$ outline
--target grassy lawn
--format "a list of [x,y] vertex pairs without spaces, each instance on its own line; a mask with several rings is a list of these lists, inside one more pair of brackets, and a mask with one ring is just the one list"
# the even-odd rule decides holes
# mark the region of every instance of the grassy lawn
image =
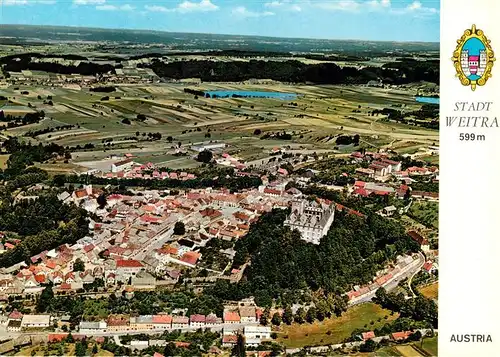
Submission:
[[109,315],[109,311],[107,309],[107,302],[103,301],[90,300],[86,300],[84,306],[84,316],[97,316],[100,318],[105,318]]
[[[316,322],[312,324],[306,323],[301,325],[295,323],[289,326],[283,324],[278,336],[278,341],[289,348],[300,348],[306,346],[334,344],[341,343],[344,339],[348,338],[355,329],[362,328],[366,325],[368,325],[367,329],[373,329],[381,327],[386,323],[396,319],[397,315],[390,316],[390,311],[386,310],[375,304],[369,303],[356,306],[351,308],[340,317],[334,317],[320,322]],[[387,321],[383,318],[388,315]],[[381,318],[380,322],[376,321]],[[373,320],[374,324],[370,325]]]
[[405,357],[419,357],[424,356],[420,353],[410,345],[398,345],[400,346],[395,346],[394,349],[395,350],[402,356]]
[[4,155],[0,155],[0,167],[1,169],[5,169],[6,168],[6,164],[10,155],[8,154]]
[[419,290],[425,297],[433,299],[437,299],[438,297],[438,282],[432,284],[419,289]]
[[[422,349],[429,353],[432,356],[437,356],[438,354],[438,337],[436,336],[432,338],[425,338],[423,342]],[[419,342],[416,346],[420,346]]]
[[439,205],[437,202],[431,202],[419,201],[413,203],[409,211],[409,213],[414,219],[423,224],[429,228],[439,228],[439,215],[438,211]]
[[368,355],[371,357],[397,357],[402,356],[401,353],[394,348],[390,346],[386,346],[388,347],[384,347]]
[[48,175],[65,174],[71,174],[75,171],[79,172],[83,172],[87,170],[78,165],[69,163],[68,164],[60,163],[46,163],[40,164],[38,163],[34,165],[34,166],[44,170],[48,172],[50,174]]
[[113,353],[106,350],[99,349],[98,353],[93,356],[96,357],[113,357],[114,355]]

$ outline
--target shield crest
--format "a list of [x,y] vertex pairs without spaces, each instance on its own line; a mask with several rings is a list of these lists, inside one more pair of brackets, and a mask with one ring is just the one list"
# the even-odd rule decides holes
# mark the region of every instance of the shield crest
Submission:
[[457,42],[457,46],[453,54],[453,60],[456,71],[456,75],[459,79],[462,85],[466,86],[470,86],[473,91],[476,89],[476,86],[483,86],[491,76],[492,68],[495,60],[493,51],[490,42],[487,38],[482,30],[476,29],[476,25],[472,25],[471,29],[467,29],[462,36]]

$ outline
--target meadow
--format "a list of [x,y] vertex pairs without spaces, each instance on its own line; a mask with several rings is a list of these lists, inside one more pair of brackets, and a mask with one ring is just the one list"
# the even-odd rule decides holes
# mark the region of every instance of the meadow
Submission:
[[368,303],[355,306],[351,308],[340,317],[333,317],[320,322],[317,321],[312,324],[307,323],[301,324],[294,323],[290,326],[282,325],[278,334],[278,341],[288,348],[299,348],[307,346],[325,345],[342,343],[346,338],[350,337],[352,332],[356,329],[374,329],[382,327],[385,324],[396,319],[398,314],[390,315],[390,311],[382,308],[376,304]]

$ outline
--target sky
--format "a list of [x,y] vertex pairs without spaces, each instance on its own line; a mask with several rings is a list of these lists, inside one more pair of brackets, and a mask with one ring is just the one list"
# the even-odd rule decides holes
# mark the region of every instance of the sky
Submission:
[[329,39],[347,39],[381,41],[414,41],[439,42],[439,0],[0,0],[0,24],[11,24],[70,26],[154,30],[174,32],[211,33],[222,34]]

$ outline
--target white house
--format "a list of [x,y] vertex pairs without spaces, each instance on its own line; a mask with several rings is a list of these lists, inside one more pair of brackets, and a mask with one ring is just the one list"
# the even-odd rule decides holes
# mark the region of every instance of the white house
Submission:
[[241,323],[253,323],[257,322],[256,315],[256,310],[254,306],[241,306],[243,307],[239,307],[239,311]]
[[106,321],[92,322],[81,321],[79,324],[79,331],[82,333],[89,333],[89,334],[97,332],[102,332],[106,331],[107,325]]
[[111,171],[114,173],[120,172],[131,168],[135,165],[134,164],[133,160],[129,159],[127,159],[125,160],[113,163],[111,166]]
[[24,315],[21,322],[21,327],[24,328],[42,328],[49,327],[50,325],[50,320],[51,316],[49,315]]
[[262,341],[270,340],[271,336],[271,327],[267,326],[244,326],[244,333],[245,341],[246,345],[251,346],[256,346],[260,345]]

